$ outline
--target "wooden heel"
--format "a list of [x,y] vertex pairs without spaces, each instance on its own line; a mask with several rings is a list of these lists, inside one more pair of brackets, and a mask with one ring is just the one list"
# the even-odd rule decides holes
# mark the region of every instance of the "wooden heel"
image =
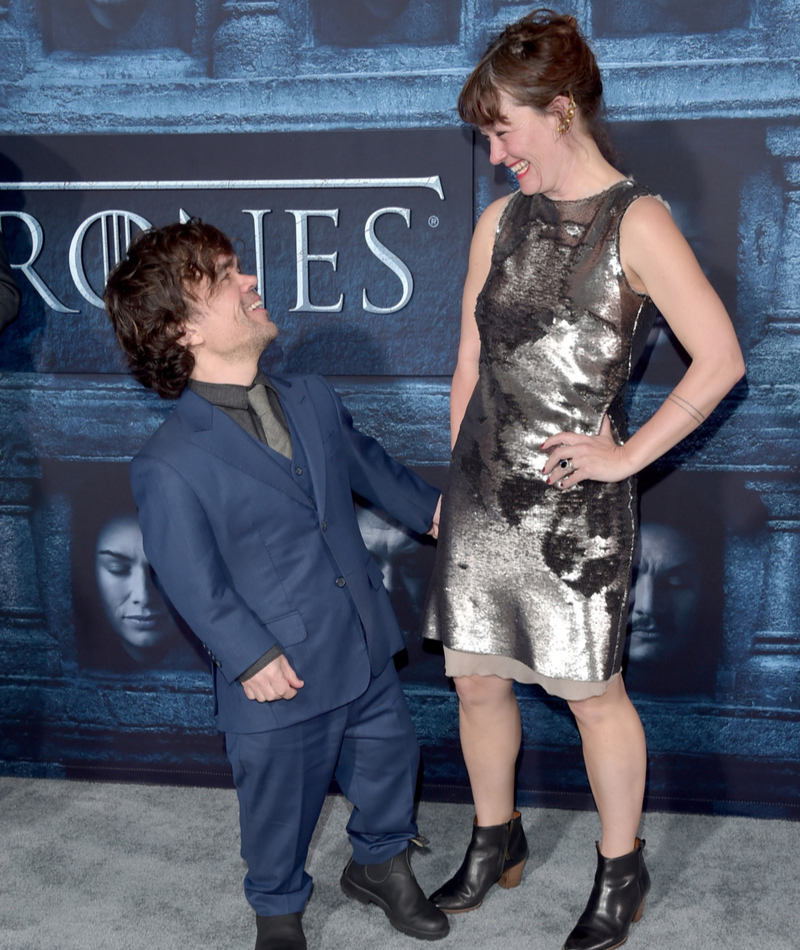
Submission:
[[[478,908],[489,890],[496,883],[506,889],[518,887],[528,855],[528,846],[522,826],[520,813],[516,810],[509,822],[494,826],[480,826],[473,822],[472,838],[461,866],[454,876],[430,896],[430,900],[443,911],[448,914],[467,912]],[[500,877],[495,877],[499,869]]]
[[505,889],[509,889],[519,886],[521,878],[527,859],[523,859],[521,862],[505,870],[498,880],[498,884]]
[[637,922],[642,918],[645,903],[645,899],[644,897],[632,919],[632,924]]

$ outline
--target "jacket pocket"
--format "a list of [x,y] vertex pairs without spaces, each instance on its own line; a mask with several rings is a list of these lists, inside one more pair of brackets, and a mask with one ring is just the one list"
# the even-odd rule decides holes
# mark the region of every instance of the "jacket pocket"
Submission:
[[298,643],[306,639],[307,635],[307,630],[300,614],[296,611],[275,619],[267,621],[263,624],[281,645],[285,647]]

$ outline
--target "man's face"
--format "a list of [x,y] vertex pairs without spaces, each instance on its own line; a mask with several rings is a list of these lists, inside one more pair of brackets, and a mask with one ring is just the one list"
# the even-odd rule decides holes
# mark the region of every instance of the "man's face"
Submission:
[[206,359],[211,358],[218,362],[232,364],[255,360],[278,335],[278,328],[272,321],[256,291],[257,277],[240,273],[238,260],[233,256],[220,258],[217,265],[217,279],[213,286],[205,277],[197,290],[197,301],[186,327],[195,329],[197,335],[187,341],[194,348],[196,358]]
[[662,524],[652,523],[642,525],[639,563],[632,592],[631,631],[629,653],[632,663],[660,663],[684,656],[695,635],[702,593],[700,587],[700,568],[697,554],[690,540],[673,528]]

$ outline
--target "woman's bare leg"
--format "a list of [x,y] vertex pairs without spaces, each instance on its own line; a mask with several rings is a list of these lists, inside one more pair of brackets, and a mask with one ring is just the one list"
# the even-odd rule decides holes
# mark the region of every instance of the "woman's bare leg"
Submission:
[[492,675],[485,676],[474,675],[466,677],[455,677],[455,684],[459,699],[459,725],[462,750],[468,772],[479,826],[494,826],[510,821],[514,813],[515,766],[521,743],[521,724],[519,707],[510,680]]
[[575,716],[582,740],[584,759],[591,788],[600,817],[602,833],[600,848],[606,858],[618,857],[633,851],[641,817],[646,774],[646,744],[644,732],[638,714],[627,696],[622,677],[618,676],[610,683],[605,695],[568,703]]

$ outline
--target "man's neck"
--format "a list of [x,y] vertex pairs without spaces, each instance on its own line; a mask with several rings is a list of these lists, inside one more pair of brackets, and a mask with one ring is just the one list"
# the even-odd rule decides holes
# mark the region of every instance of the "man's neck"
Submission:
[[197,361],[189,378],[198,382],[222,385],[238,385],[248,387],[252,384],[258,372],[258,363],[236,364],[198,365]]

